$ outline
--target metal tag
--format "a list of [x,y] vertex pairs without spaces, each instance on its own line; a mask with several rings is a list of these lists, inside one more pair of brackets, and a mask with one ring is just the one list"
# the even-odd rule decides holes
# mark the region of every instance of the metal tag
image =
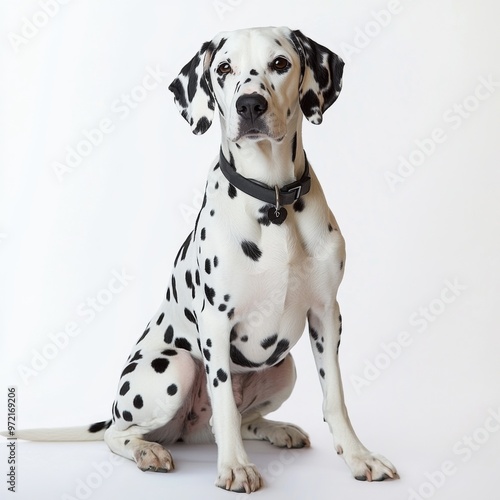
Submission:
[[279,209],[275,207],[270,207],[268,211],[268,217],[270,222],[276,225],[281,225],[285,220],[287,216],[287,212],[285,208],[283,207],[279,207]]

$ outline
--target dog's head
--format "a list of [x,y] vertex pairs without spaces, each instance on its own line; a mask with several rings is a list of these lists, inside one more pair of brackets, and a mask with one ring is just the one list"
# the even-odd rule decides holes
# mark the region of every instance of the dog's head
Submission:
[[174,93],[176,103],[182,115],[189,123],[194,134],[203,134],[211,125],[217,104],[227,138],[234,142],[244,138],[252,140],[267,139],[281,141],[286,133],[288,121],[295,115],[298,105],[309,121],[316,124],[321,123],[323,114],[338,97],[342,86],[343,61],[333,52],[303,35],[300,31],[293,31],[287,28],[255,28],[218,34],[211,42],[206,42],[192,60],[185,65],[178,76],[168,88]]

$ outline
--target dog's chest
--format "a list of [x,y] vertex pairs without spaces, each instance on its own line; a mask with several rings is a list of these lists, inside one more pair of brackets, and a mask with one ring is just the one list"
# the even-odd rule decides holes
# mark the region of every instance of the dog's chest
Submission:
[[[221,211],[221,206],[207,204],[200,218],[198,227],[199,237],[198,259],[202,280],[206,284],[213,301],[210,305],[227,312],[230,328],[230,352],[233,372],[264,368],[274,365],[284,358],[303,333],[307,313],[317,292],[314,282],[321,263],[311,255],[296,213],[291,207],[286,223],[279,226],[260,219],[265,211],[265,204],[256,205],[252,211],[239,212],[237,208],[230,212],[224,207],[225,217],[216,222],[209,213]],[[200,310],[207,308],[207,297],[203,297]],[[204,265],[216,261],[217,267]],[[217,297],[225,301],[217,306]]]

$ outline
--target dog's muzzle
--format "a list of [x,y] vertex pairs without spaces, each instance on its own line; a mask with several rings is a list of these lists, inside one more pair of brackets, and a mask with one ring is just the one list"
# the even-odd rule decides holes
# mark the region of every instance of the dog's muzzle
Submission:
[[268,108],[268,103],[265,97],[255,92],[254,93],[241,95],[237,100],[235,105],[237,113],[240,117],[239,128],[239,136],[250,136],[263,134],[268,135],[269,131],[268,127],[262,117]]

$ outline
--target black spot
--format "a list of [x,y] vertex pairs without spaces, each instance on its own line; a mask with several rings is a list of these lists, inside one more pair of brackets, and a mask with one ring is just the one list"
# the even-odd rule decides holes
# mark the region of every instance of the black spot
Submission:
[[137,363],[132,363],[127,366],[126,366],[121,375],[122,378],[125,375],[134,371],[137,365]]
[[311,326],[309,326],[309,331],[310,335],[313,340],[317,340],[318,338],[318,332]]
[[236,197],[237,193],[237,191],[235,187],[231,184],[229,184],[228,190],[228,194],[231,199],[233,199]]
[[215,212],[213,209],[210,211],[210,215],[213,216],[214,216]]
[[128,440],[127,438],[124,442],[124,445],[127,446],[130,442],[129,438]]
[[188,249],[191,242],[192,236],[192,232],[191,232],[186,239],[179,250],[174,262],[174,265],[177,266],[178,260],[184,260],[186,256],[187,252]]
[[164,336],[164,342],[167,343],[171,343],[173,340],[174,330],[172,326],[173,325],[169,325],[166,330]]
[[[197,321],[195,316],[194,315],[189,309],[185,308],[184,311],[185,316],[187,319],[198,327]],[[177,340],[179,339],[176,339],[176,346],[177,344]]]
[[210,259],[207,258],[205,261],[205,272],[208,274],[212,273],[211,272],[211,263]]
[[319,99],[315,91],[310,89],[302,96],[301,103],[301,107],[304,114],[308,119],[316,113],[320,111],[320,104]]
[[259,212],[263,214],[257,221],[261,224],[265,226],[270,226],[271,223],[268,216],[269,209],[273,206],[269,204],[267,204],[259,208]]
[[230,300],[230,296],[229,294],[225,294],[223,298],[225,302],[228,302]]
[[260,86],[262,90],[266,91],[267,90],[264,84],[262,83],[261,82]]
[[218,381],[215,377],[213,381],[213,386],[216,387],[217,387],[219,382]]
[[279,359],[289,348],[289,341],[285,339],[281,339],[276,346],[275,350],[271,356],[266,362],[267,365],[271,366],[276,363],[277,363]]
[[268,337],[261,342],[261,347],[265,349],[267,349],[276,343],[278,336],[278,334],[274,334],[274,335]]
[[133,404],[135,408],[140,409],[143,407],[143,400],[141,396],[140,395],[136,395],[133,401]]
[[205,284],[204,290],[205,288],[205,294],[207,299],[211,305],[214,305],[215,290],[207,285]]
[[241,341],[243,342],[247,342],[248,341],[248,337],[249,336],[245,335],[241,337]]
[[305,204],[302,198],[300,198],[296,200],[293,205],[293,208],[295,212],[302,212],[304,209],[305,208]]
[[171,396],[175,395],[177,393],[178,389],[177,385],[175,384],[171,384],[167,389],[167,394]]
[[105,429],[109,428],[111,424],[111,420],[107,421],[103,421],[99,422],[93,424],[89,427],[88,432],[93,433],[95,433]]
[[250,82],[251,80],[251,78],[247,78],[243,83],[245,84]]
[[233,326],[230,332],[230,342],[232,342],[238,338],[237,332],[235,327]]
[[185,280],[188,287],[192,292],[192,297],[194,300],[195,296],[195,287],[192,279],[192,275],[191,271],[187,270],[185,274]]
[[320,376],[323,378],[325,377],[325,373],[323,369],[321,368],[319,371]]
[[220,304],[218,308],[219,311],[223,312],[227,309],[227,305],[225,304]]
[[192,349],[191,343],[185,338],[180,337],[175,339],[175,346],[178,348],[184,349],[187,351],[191,351]]
[[213,260],[214,262],[214,267],[217,267],[218,265],[218,258],[216,255]]
[[178,354],[178,352],[176,350],[172,349],[166,349],[161,352],[162,355],[169,356],[174,356]]
[[123,419],[128,422],[131,422],[133,419],[132,414],[128,411],[124,411],[123,414]]
[[157,325],[160,325],[164,317],[164,313],[161,313],[156,322]]
[[234,346],[234,344],[230,344],[230,357],[234,364],[241,366],[252,368],[256,368],[261,367],[264,363],[256,363],[251,361],[245,357],[241,351]]
[[211,357],[211,355],[209,349],[204,348],[203,351],[204,358],[208,361],[210,361]]
[[331,224],[329,222],[328,225],[328,231],[331,232],[333,231],[333,228]]
[[202,241],[204,241],[206,238],[206,229],[204,228],[202,228],[200,235]]
[[220,381],[222,382],[226,382],[228,378],[228,376],[226,372],[222,369],[219,369],[217,372],[217,376]]
[[137,344],[141,342],[146,336],[149,332],[150,331],[149,328],[147,328],[139,339],[137,343]]
[[116,403],[115,406],[114,413],[117,418],[121,418],[121,415],[118,409],[118,407]]
[[156,358],[158,359],[154,359],[151,363],[152,368],[158,373],[164,373],[167,368],[169,364],[169,360],[165,358]]
[[297,132],[295,132],[292,142],[292,162],[294,162],[296,157],[297,147]]
[[195,282],[197,286],[199,286],[201,282],[200,281],[200,275],[199,270],[196,270],[195,275]]
[[245,255],[251,259],[255,261],[258,261],[262,255],[261,251],[255,243],[245,240],[240,244]]
[[258,76],[258,72],[254,69],[251,69],[250,71],[250,75],[257,76]]
[[324,349],[321,343],[320,342],[316,342],[316,347],[318,351],[320,354],[323,353]]
[[338,354],[341,341],[340,338],[338,341],[336,350],[337,354]]
[[204,116],[199,119],[195,128],[193,131],[194,134],[199,135],[197,134],[202,134],[206,132],[210,126],[211,122],[209,121],[207,117]]
[[134,355],[129,361],[132,362],[140,360],[143,357],[141,353],[141,350],[138,350]]
[[127,393],[130,389],[130,384],[127,380],[122,386],[120,389],[119,394],[122,396],[126,395]]
[[340,270],[342,270],[344,266],[344,262],[343,259],[340,263]]
[[172,291],[175,302],[178,303],[177,290],[176,285],[176,281],[174,276],[172,274],[172,280],[171,278],[172,286]]
[[205,366],[206,372],[208,375],[210,371],[209,369],[209,365],[207,363]]
[[234,315],[234,310],[236,309],[232,308],[228,311],[227,315],[229,320],[230,319],[231,320],[232,319]]

